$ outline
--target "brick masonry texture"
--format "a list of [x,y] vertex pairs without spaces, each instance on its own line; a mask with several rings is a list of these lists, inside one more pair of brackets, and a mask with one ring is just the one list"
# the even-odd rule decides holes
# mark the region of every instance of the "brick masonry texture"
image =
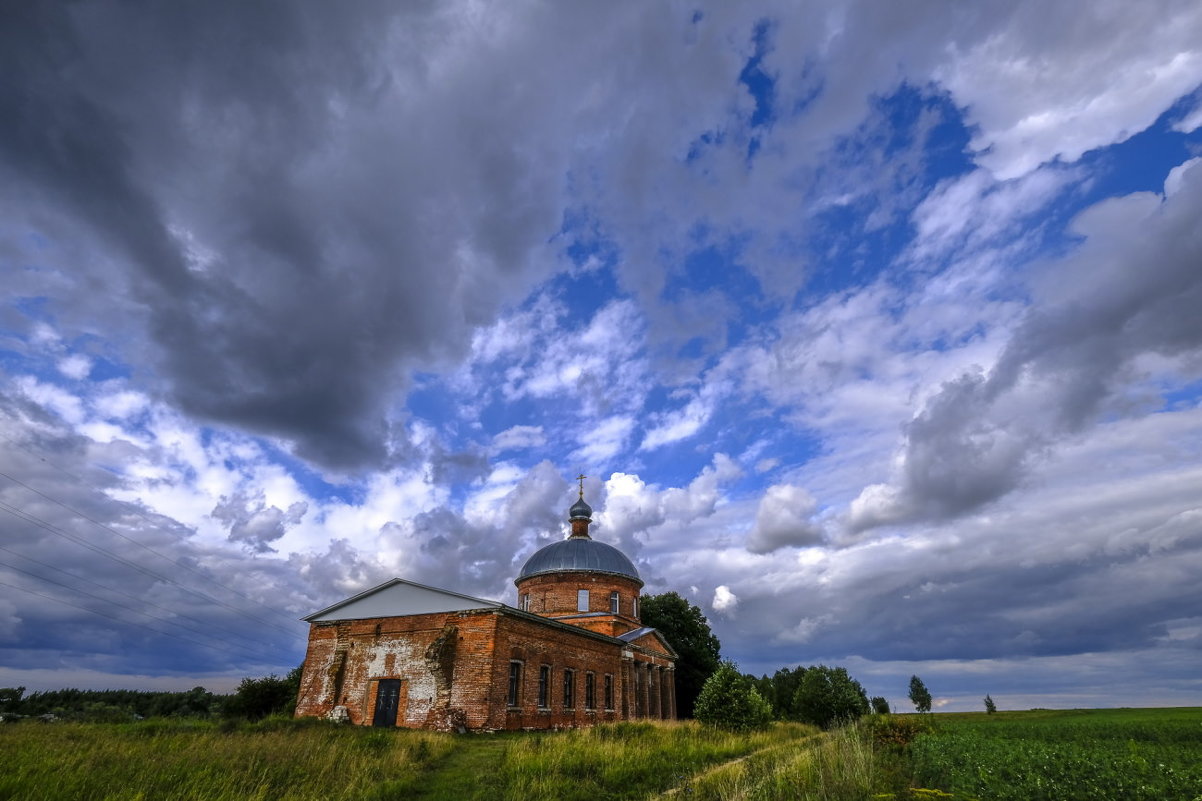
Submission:
[[[619,633],[639,627],[639,619],[634,613],[634,606],[640,590],[639,583],[631,579],[614,575],[583,572],[564,572],[534,576],[517,582],[517,592],[520,606],[525,595],[529,597],[529,611],[537,614],[557,617],[578,614],[578,590],[588,590],[588,612],[609,615],[611,620],[619,620],[625,623],[625,628],[619,628]],[[617,615],[611,615],[612,604],[611,594],[616,591],[619,595],[619,611]]]
[[[315,623],[311,627],[297,710],[297,716],[342,717],[357,725],[392,725],[440,730],[542,729],[587,726],[601,721],[674,717],[674,661],[653,635],[629,644],[574,626],[509,609],[494,609]],[[395,720],[375,721],[377,694],[381,679],[400,680],[400,697]],[[539,680],[542,666],[548,667],[547,705],[539,706]],[[511,663],[519,664],[516,704],[509,705]],[[573,691],[570,705],[564,698],[564,671],[571,672]],[[606,676],[612,677],[612,708],[605,708]],[[589,673],[593,678],[593,703],[590,708],[586,694]]]
[[[674,657],[655,633],[631,634],[642,627],[636,609],[642,583],[635,578],[584,569],[538,574],[517,582],[519,608],[491,606],[461,611],[340,620],[326,613],[346,606],[342,603],[313,616],[304,666],[296,715],[329,717],[360,725],[401,726],[449,731],[575,728],[606,721],[675,717]],[[587,505],[581,501],[571,509],[573,536],[588,537]],[[455,597],[454,609],[467,597],[428,587],[421,589],[421,597]],[[397,580],[349,600],[360,601],[387,586],[418,584]],[[359,606],[358,610],[380,611],[380,606]],[[581,608],[582,591],[587,591],[586,608]],[[390,703],[399,684],[399,699]],[[413,608],[432,608],[419,602]]]

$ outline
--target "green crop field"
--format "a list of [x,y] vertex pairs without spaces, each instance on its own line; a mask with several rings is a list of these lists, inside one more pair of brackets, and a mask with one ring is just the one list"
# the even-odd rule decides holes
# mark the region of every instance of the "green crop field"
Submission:
[[915,738],[908,751],[914,780],[923,786],[942,789],[962,798],[977,798],[988,801],[1202,801],[1202,709],[1193,708],[1038,711],[1010,713],[937,716],[938,731]]
[[269,719],[255,725],[162,719],[120,724],[24,722],[0,726],[0,800],[41,801],[235,801],[384,801],[388,799],[423,801],[666,799],[804,800],[841,801],[930,799],[1144,801],[1202,801],[1202,708],[870,717],[859,725],[825,733],[801,724],[779,724],[752,734],[727,734],[692,723],[626,723],[568,732],[452,736],[425,732],[348,727],[310,720]]

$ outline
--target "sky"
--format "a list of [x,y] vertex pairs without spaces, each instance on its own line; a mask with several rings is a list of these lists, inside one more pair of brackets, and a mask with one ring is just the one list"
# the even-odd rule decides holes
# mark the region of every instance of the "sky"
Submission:
[[704,610],[728,657],[752,674],[817,663],[846,666],[868,691],[904,709],[910,674],[920,674],[942,710],[980,709],[988,692],[1001,708],[1198,705],[1202,697],[1202,4],[1183,2],[602,2],[7,3],[0,19],[0,575],[0,686],[231,690],[242,677],[285,673],[304,659],[305,615],[395,576],[514,604],[513,579],[532,552],[564,535],[580,472],[595,535],[633,558],[650,593],[677,591]]

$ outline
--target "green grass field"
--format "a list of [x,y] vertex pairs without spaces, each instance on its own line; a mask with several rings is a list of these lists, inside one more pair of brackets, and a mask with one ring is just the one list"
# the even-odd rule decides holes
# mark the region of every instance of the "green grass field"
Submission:
[[777,724],[766,731],[742,735],[723,733],[691,723],[625,723],[572,732],[459,736],[338,726],[316,721],[269,719],[253,726],[157,719],[125,724],[23,723],[0,726],[0,799],[49,801],[270,800],[319,801],[409,799],[431,801],[621,799],[695,799],[860,801],[864,799],[1053,799],[1202,801],[1202,709],[1180,710],[1110,710],[927,716],[935,729],[911,737],[924,726],[918,716],[901,716],[827,733],[799,724]]

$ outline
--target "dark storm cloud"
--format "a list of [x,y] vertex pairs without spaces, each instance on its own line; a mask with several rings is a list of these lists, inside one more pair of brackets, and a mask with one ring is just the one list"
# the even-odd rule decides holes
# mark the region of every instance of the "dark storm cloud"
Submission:
[[[870,487],[853,505],[850,521],[853,531],[893,523],[957,517],[1005,495],[1021,483],[1032,460],[1053,444],[1090,426],[1104,413],[1123,415],[1126,400],[1117,390],[1134,382],[1188,382],[1199,375],[1202,333],[1202,229],[1196,223],[1202,213],[1202,168],[1197,163],[1180,173],[1180,190],[1163,199],[1147,194],[1106,201],[1082,214],[1075,226],[1086,242],[1065,261],[1048,265],[1036,282],[1036,302],[989,373],[967,374],[944,385],[907,427],[899,480],[893,487]],[[1137,360],[1149,355],[1168,360],[1160,376]]]
[[294,619],[314,607],[310,589],[283,562],[247,559],[234,549],[207,547],[195,540],[195,531],[136,503],[119,500],[125,481],[100,465],[125,462],[135,448],[126,441],[99,443],[71,432],[61,421],[50,419],[19,397],[0,397],[0,550],[0,644],[5,669],[88,669],[115,674],[200,674],[210,672],[280,670],[296,659],[301,626]]
[[[386,421],[407,369],[461,353],[473,326],[487,322],[504,301],[519,298],[549,269],[550,257],[538,253],[560,225],[562,184],[573,131],[597,115],[576,97],[620,92],[613,75],[592,75],[558,43],[529,45],[541,22],[560,27],[567,40],[591,25],[585,13],[541,21],[539,11],[483,29],[467,23],[453,7],[296,4],[98,4],[9,6],[2,28],[0,166],[6,178],[5,207],[24,209],[9,234],[18,243],[36,231],[50,247],[27,247],[18,259],[46,273],[61,269],[74,284],[74,299],[63,293],[55,310],[68,325],[124,332],[124,358],[139,360],[139,340],[148,334],[153,344],[144,351],[176,404],[192,414],[291,440],[301,455],[335,467],[361,467],[407,446]],[[96,246],[85,258],[56,264],[54,255],[84,240]],[[114,312],[134,308],[134,320]],[[547,62],[564,68],[552,77]]]

